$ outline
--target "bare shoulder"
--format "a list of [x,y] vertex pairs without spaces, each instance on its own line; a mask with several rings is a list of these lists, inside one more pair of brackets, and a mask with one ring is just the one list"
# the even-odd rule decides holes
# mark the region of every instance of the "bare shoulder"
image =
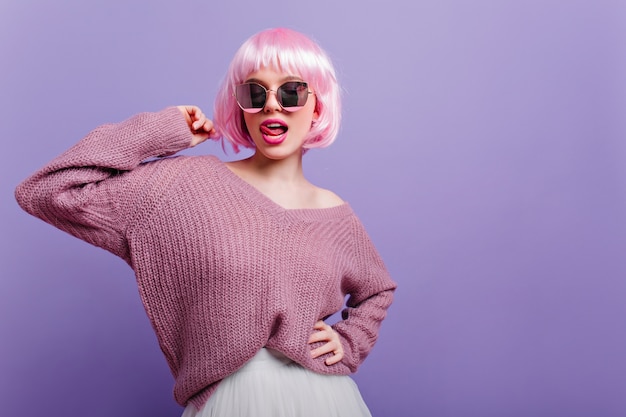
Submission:
[[320,207],[326,208],[333,207],[341,205],[345,203],[345,201],[332,191],[322,188],[316,187],[316,199]]

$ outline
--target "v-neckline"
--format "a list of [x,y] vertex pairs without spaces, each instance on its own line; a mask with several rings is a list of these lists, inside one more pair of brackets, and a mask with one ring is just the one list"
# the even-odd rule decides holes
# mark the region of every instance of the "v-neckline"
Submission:
[[345,202],[339,205],[321,208],[286,208],[278,203],[240,176],[213,154],[208,157],[214,160],[216,169],[219,175],[225,180],[241,189],[244,195],[265,209],[275,213],[291,214],[297,217],[303,217],[315,219],[326,219],[336,217],[343,217],[353,213],[349,203]]

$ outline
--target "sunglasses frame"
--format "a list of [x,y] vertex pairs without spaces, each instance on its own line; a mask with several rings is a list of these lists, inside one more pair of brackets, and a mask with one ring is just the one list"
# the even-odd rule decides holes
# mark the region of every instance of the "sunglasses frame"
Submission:
[[[289,112],[294,112],[304,107],[308,100],[308,96],[314,93],[308,89],[308,82],[292,80],[293,81],[287,81],[279,86],[275,91],[267,88],[258,82],[252,81],[239,84],[234,87],[233,95],[238,105],[244,112],[251,113],[257,113],[261,111],[265,108],[270,93],[272,92],[276,95],[276,99],[281,108],[282,109]],[[244,108],[239,101],[237,94],[237,88],[246,85],[256,85],[262,88],[265,92],[265,99],[261,107],[256,107]],[[278,92],[284,86],[290,83],[296,83],[302,85],[308,90],[304,102],[301,106],[283,106],[282,99]]]

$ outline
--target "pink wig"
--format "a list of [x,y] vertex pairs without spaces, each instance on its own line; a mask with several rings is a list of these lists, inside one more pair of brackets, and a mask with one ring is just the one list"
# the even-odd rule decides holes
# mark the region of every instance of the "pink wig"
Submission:
[[215,126],[221,137],[230,140],[235,152],[239,152],[239,146],[254,148],[254,144],[246,128],[242,111],[237,104],[234,95],[234,87],[244,82],[250,74],[262,68],[270,68],[300,77],[307,82],[316,95],[316,107],[319,117],[313,124],[304,144],[305,149],[329,146],[337,136],[341,117],[340,93],[334,68],[327,54],[313,41],[301,33],[285,28],[264,30],[252,36],[239,48],[230,64],[228,71],[221,85],[215,100],[214,117]]

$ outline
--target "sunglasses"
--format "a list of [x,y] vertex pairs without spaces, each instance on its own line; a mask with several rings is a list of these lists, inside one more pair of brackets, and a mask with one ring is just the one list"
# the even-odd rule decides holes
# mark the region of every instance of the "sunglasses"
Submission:
[[265,106],[269,93],[273,91],[276,93],[276,98],[282,109],[291,112],[297,111],[305,105],[310,94],[313,94],[308,89],[308,83],[300,81],[290,81],[283,84],[275,90],[268,90],[262,85],[255,82],[249,82],[235,86],[235,97],[238,104],[243,111],[250,113],[256,113],[261,111]]

